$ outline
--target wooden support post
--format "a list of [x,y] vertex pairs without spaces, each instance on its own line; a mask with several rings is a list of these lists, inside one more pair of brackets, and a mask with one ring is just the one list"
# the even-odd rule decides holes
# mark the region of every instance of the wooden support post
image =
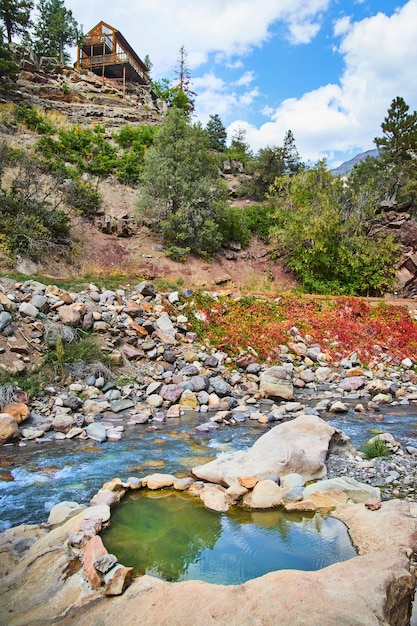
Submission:
[[123,99],[125,98],[125,94],[126,80],[126,65],[124,62],[123,67]]

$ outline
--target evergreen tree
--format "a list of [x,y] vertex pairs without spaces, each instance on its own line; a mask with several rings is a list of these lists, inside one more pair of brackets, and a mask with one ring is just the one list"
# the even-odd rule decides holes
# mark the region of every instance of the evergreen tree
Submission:
[[215,150],[223,153],[226,149],[226,144],[227,134],[226,129],[223,124],[218,114],[214,114],[209,116],[209,121],[207,122],[206,129],[209,135],[210,141],[210,147]]
[[196,94],[191,88],[191,71],[187,62],[187,53],[184,45],[182,45],[179,51],[178,63],[176,71],[177,82],[176,89],[176,93],[173,99],[173,105],[190,113],[194,111],[194,102]]
[[76,44],[80,37],[80,33],[78,29],[78,25],[72,14],[72,11],[67,9],[64,5],[64,0],[40,0],[38,6],[39,17],[35,25],[35,50],[39,55],[55,57],[63,64],[69,59],[68,55],[64,52],[66,47]]
[[408,113],[409,107],[402,97],[397,97],[392,102],[385,118],[381,125],[383,136],[375,138],[374,141],[383,156],[396,161],[404,161],[412,158],[412,151],[416,152],[417,146],[417,112]]
[[228,155],[230,158],[234,158],[244,163],[251,159],[252,155],[249,144],[246,141],[246,131],[244,128],[238,127],[232,134],[230,146],[228,150]]
[[173,255],[180,256],[190,251],[205,254],[211,254],[219,248],[222,242],[221,223],[228,196],[227,190],[218,173],[215,156],[209,149],[209,138],[207,132],[198,124],[190,124],[188,113],[183,110],[173,107],[167,112],[163,125],[158,132],[153,146],[148,149],[145,156],[145,163],[141,178],[141,188],[139,204],[145,217],[151,219],[151,224],[163,234],[165,242],[170,248]]
[[295,144],[295,139],[293,134],[291,130],[288,130],[284,138],[283,148],[285,164],[285,171],[290,174],[294,174],[298,172],[302,169],[302,165],[299,154]]
[[0,20],[4,25],[6,32],[8,43],[12,43],[12,36],[24,34],[31,25],[30,14],[33,8],[34,4],[32,0],[0,0]]
[[9,48],[5,46],[0,35],[0,79],[5,80],[9,79],[13,81],[16,80],[19,74],[19,67],[13,59]]

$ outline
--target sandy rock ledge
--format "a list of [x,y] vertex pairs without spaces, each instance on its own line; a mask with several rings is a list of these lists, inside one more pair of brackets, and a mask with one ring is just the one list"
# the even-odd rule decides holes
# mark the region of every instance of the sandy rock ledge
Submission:
[[315,572],[288,570],[271,573],[238,586],[213,585],[196,581],[169,583],[147,576],[135,579],[122,596],[107,598],[87,585],[83,577],[80,559],[68,548],[68,538],[85,518],[84,511],[52,530],[38,526],[22,526],[4,532],[0,540],[0,561],[2,600],[0,610],[0,622],[12,626],[42,626],[53,624],[88,626],[92,624],[111,625],[189,626],[217,624],[235,626],[279,625],[335,626],[405,626],[409,623],[411,601],[415,584],[415,576],[412,559],[417,549],[417,508],[414,503],[392,500],[383,503],[379,511],[371,511],[362,504],[351,504],[337,508],[334,514],[346,524],[360,556]]

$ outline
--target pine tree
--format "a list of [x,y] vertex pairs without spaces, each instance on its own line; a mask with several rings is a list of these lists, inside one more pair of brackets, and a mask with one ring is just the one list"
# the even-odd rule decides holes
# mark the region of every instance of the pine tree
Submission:
[[411,151],[415,152],[417,148],[417,112],[408,113],[409,107],[402,97],[397,97],[392,102],[385,118],[381,125],[383,136],[375,138],[374,141],[383,156],[387,157],[395,161],[401,161],[410,160],[412,157]]
[[209,121],[207,122],[206,129],[209,134],[210,140],[210,147],[215,150],[223,153],[226,149],[226,144],[227,134],[226,129],[223,124],[218,114],[214,114],[209,116]]
[[204,254],[212,254],[220,247],[222,240],[220,225],[228,198],[227,189],[219,175],[216,157],[209,149],[209,140],[207,132],[199,124],[191,125],[187,112],[173,106],[167,113],[163,124],[157,134],[153,146],[146,151],[144,168],[141,174],[140,199],[139,204],[145,217],[151,219],[151,224],[161,232],[165,242],[177,256],[193,251]]
[[4,25],[6,32],[8,43],[12,43],[12,36],[24,34],[31,25],[30,14],[33,8],[34,4],[32,0],[0,0],[0,20]]
[[73,18],[72,11],[67,9],[64,5],[64,0],[40,0],[38,6],[39,18],[35,25],[35,51],[40,55],[55,57],[63,64],[68,60],[68,56],[65,52],[65,48],[75,44],[79,40],[80,34],[76,20]]
[[285,170],[290,174],[294,174],[298,172],[302,169],[302,165],[298,151],[295,144],[295,139],[293,134],[291,130],[288,130],[285,135],[284,140],[283,147],[285,166]]
[[182,45],[179,51],[178,64],[176,72],[177,82],[176,88],[177,92],[173,100],[173,105],[186,111],[192,113],[195,107],[194,102],[196,94],[191,88],[191,71],[187,62],[187,53],[184,45]]

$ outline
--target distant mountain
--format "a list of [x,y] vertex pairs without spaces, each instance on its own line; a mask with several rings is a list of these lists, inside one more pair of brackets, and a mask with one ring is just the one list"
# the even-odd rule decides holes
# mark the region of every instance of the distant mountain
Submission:
[[378,149],[372,149],[357,155],[350,160],[343,163],[338,167],[332,170],[331,169],[331,173],[336,176],[340,176],[347,175],[353,168],[355,164],[360,162],[369,157],[378,158]]

